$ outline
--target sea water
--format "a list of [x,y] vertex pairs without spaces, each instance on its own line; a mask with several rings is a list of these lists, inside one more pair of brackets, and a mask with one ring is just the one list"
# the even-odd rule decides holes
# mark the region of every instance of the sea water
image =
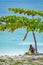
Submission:
[[[18,33],[18,31],[13,32],[3,31],[5,32],[0,32],[0,55],[16,55],[23,54],[28,51],[30,43],[31,44],[32,44],[35,49],[35,44],[31,35],[33,34],[30,35],[30,32],[28,36],[27,34],[27,37],[25,41],[23,41],[24,35],[23,31],[24,33],[23,29],[21,33],[21,29]],[[41,42],[37,42],[37,46],[38,52],[43,53],[43,43]],[[29,35],[29,39],[28,37]],[[43,38],[42,39],[43,41]]]
[[[22,45],[19,45],[18,41],[17,44],[13,43],[6,43],[8,42],[4,43],[5,42],[1,43],[0,44],[0,55],[4,55],[2,54],[9,55],[17,55],[22,54],[28,51],[29,47],[29,44],[28,44],[24,45],[26,44]],[[38,52],[41,52],[42,54],[43,50],[43,46],[42,45],[38,45]],[[23,43],[23,42],[22,41],[22,43]]]

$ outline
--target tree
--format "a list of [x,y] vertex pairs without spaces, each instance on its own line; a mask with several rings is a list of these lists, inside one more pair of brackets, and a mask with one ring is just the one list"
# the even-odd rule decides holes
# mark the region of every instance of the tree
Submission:
[[[38,15],[43,16],[43,11],[37,10],[32,10],[19,8],[10,8],[7,10],[14,11],[12,12],[21,14],[23,13],[29,15],[27,16],[32,15],[32,17],[33,19],[35,15]],[[37,54],[37,43],[34,31],[30,30],[32,31],[35,43],[36,52]],[[25,35],[23,40],[25,40],[27,36],[28,32],[28,30]]]
[[[29,15],[27,16],[32,15],[32,18],[30,19],[26,17],[20,16],[4,16],[0,18],[0,22],[2,22],[0,25],[0,30],[1,30],[5,31],[3,30],[7,29],[13,32],[15,29],[21,28],[23,28],[21,27],[26,28],[27,31],[25,35],[23,40],[25,40],[27,36],[28,32],[32,31],[35,43],[36,54],[37,52],[37,44],[35,35],[34,31],[40,32],[38,31],[42,32],[43,28],[42,30],[43,24],[42,22],[41,24],[41,19],[39,18],[34,18],[34,16],[38,14],[38,15],[42,15],[43,17],[43,12],[38,10],[36,11],[37,10],[32,10],[19,8],[10,8],[8,9],[14,12],[15,13],[23,14],[22,13]],[[4,25],[3,23],[4,21]]]

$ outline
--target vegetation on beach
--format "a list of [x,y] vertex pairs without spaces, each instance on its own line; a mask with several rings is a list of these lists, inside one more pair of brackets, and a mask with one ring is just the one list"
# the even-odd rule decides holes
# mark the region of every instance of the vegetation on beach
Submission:
[[5,62],[5,60],[4,59],[0,59],[0,62]]
[[[41,58],[40,55],[37,59],[36,57],[38,57],[33,55],[33,57],[31,56],[25,57],[27,56],[19,57],[17,58],[16,56],[15,60],[13,56],[13,58],[10,57],[9,59],[9,57],[5,59],[3,58],[1,58],[0,63],[0,65],[5,65],[3,64],[8,65],[43,65],[43,55]],[[3,61],[4,60],[6,61]],[[11,60],[11,61],[10,62],[10,60]]]

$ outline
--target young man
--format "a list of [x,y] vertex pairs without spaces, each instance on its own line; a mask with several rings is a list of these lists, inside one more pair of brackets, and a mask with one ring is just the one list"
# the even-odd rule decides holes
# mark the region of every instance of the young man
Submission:
[[35,51],[35,50],[33,46],[31,44],[29,50],[31,53],[31,54],[36,52]]

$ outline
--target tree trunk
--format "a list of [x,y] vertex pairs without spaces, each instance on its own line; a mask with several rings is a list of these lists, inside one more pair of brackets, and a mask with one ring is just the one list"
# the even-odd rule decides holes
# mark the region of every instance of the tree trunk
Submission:
[[34,40],[35,44],[35,48],[37,54],[37,43],[34,31],[33,32],[32,31]]
[[27,30],[26,33],[24,37],[23,41],[26,39],[28,32]]

